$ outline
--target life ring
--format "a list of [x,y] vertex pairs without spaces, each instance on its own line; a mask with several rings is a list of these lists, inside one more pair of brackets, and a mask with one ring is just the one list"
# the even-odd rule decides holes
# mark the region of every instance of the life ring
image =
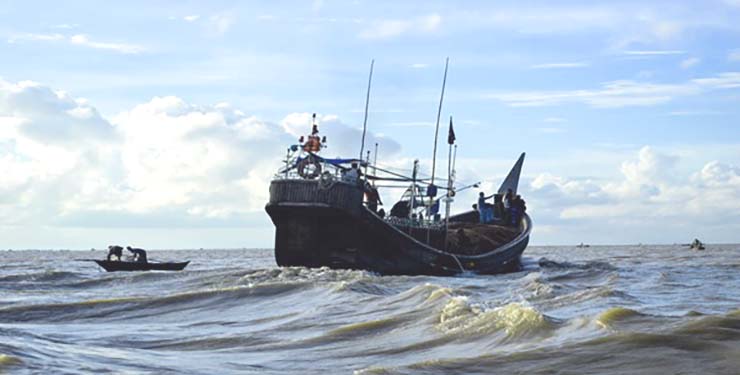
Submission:
[[326,171],[321,174],[321,175],[319,179],[319,186],[323,189],[329,189],[334,183],[334,177],[331,172],[327,171]]
[[313,156],[309,156],[299,162],[297,169],[300,176],[306,179],[315,179],[320,175],[322,170],[321,166],[317,160]]

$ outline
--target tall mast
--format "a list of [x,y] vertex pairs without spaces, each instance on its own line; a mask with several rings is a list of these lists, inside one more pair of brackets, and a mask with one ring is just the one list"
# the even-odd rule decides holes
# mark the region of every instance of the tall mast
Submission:
[[369,104],[369,100],[371,85],[374,63],[374,58],[371,62],[367,91],[363,125],[362,142],[360,151],[359,155],[359,159],[362,160],[363,158],[363,154],[365,145],[365,141],[367,126],[368,112]]
[[448,138],[449,149],[448,150],[448,167],[447,190],[445,200],[446,205],[445,220],[445,241],[444,246],[447,251],[447,239],[449,227],[449,222],[450,210],[452,201],[453,187],[453,177],[452,158],[453,144],[456,152],[456,147],[458,146],[454,145],[455,141],[455,133],[454,135],[452,116],[450,116],[450,120]]
[[448,69],[449,57],[446,59],[444,75],[441,94],[436,121],[436,125],[434,142],[433,161],[431,179],[431,185],[433,185],[435,180],[436,160],[436,156],[438,135],[439,125],[441,114],[442,105],[443,101],[447,74]]
[[418,159],[414,160],[412,175],[412,183],[410,193],[411,191],[410,201],[410,205],[408,217],[410,219],[414,211],[415,202],[416,188],[416,181],[418,165]]

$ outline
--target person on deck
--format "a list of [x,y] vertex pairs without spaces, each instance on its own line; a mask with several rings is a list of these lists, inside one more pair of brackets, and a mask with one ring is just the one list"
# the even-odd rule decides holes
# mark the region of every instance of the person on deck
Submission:
[[380,198],[379,192],[376,187],[375,187],[370,184],[366,184],[365,189],[365,195],[367,203],[367,207],[373,212],[377,212],[378,206],[383,204]]
[[146,251],[142,249],[137,248],[133,248],[129,246],[125,247],[129,252],[133,253],[133,258],[135,262],[146,263],[148,262]]
[[513,226],[517,226],[526,210],[526,202],[522,199],[520,195],[516,195],[511,203],[510,212],[510,219],[509,224]]
[[354,163],[351,163],[351,168],[347,169],[342,172],[342,181],[350,183],[357,183],[361,175],[358,165],[356,162],[352,162]]
[[485,223],[489,222],[492,218],[492,210],[489,204],[485,201],[495,196],[493,195],[486,197],[484,193],[480,191],[477,205],[478,207],[480,223]]
[[110,261],[112,256],[118,257],[117,258],[118,262],[119,261],[121,260],[123,247],[116,245],[109,245],[108,248],[109,252],[107,256],[107,260]]
[[512,189],[510,188],[509,188],[503,198],[504,214],[504,222],[506,223],[510,223],[512,219],[511,217],[511,213],[512,203],[515,197]]

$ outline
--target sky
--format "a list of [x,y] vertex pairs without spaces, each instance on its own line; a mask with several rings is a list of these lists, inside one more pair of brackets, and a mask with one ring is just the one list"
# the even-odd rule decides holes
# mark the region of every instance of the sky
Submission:
[[[522,151],[527,153],[520,188],[534,223],[532,245],[686,243],[695,238],[718,243],[740,242],[740,1],[426,1],[203,1],[52,2],[0,0],[0,249],[98,249],[114,243],[154,249],[271,247],[275,238],[272,223],[264,211],[270,179],[280,166],[287,147],[310,130],[311,113],[317,113],[320,130],[329,140],[325,156],[356,156],[359,150],[369,66],[375,59],[368,120],[368,146],[378,143],[378,164],[408,171],[418,158],[424,175],[430,174],[435,124],[446,57],[449,65],[442,116],[438,171],[446,171],[446,123],[452,115],[457,137],[457,184],[481,183],[481,191],[494,191]],[[458,196],[452,212],[468,210],[479,190],[472,189]],[[383,201],[391,204],[398,193],[381,191]]]

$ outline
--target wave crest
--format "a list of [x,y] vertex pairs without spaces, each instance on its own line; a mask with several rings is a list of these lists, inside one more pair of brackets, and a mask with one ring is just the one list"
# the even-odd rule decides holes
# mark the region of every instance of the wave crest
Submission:
[[488,310],[483,310],[467,303],[467,297],[454,297],[444,306],[440,314],[437,328],[447,333],[478,334],[486,334],[503,331],[509,339],[551,330],[554,326],[553,322],[535,308],[518,303],[510,303],[503,306]]

